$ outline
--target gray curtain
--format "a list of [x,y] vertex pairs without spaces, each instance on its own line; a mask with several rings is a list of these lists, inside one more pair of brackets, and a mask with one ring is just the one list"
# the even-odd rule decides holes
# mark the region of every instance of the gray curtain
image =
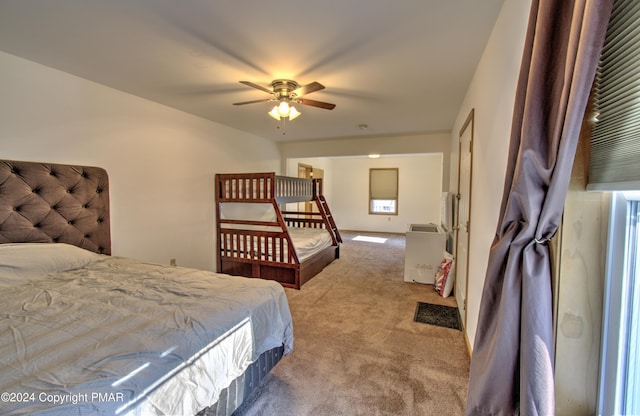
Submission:
[[505,183],[498,226],[490,252],[484,285],[471,363],[466,415],[554,415],[553,336],[551,267],[548,241],[556,232],[560,221],[581,126],[611,10],[611,0],[533,0],[529,20],[515,102]]

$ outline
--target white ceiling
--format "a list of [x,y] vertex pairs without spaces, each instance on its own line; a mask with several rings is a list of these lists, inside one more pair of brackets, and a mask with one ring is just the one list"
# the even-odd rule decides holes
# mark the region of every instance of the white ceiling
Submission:
[[[450,130],[502,4],[502,0],[182,0],[0,0],[0,50],[214,121],[276,141],[412,134]],[[266,115],[272,103],[262,103],[234,107],[231,103],[268,98],[267,93],[238,83],[241,79],[266,86],[278,78],[293,79],[304,85],[317,80],[327,88],[304,97],[336,104],[334,111],[299,105],[302,116],[288,124],[285,136],[276,128],[277,122]]]

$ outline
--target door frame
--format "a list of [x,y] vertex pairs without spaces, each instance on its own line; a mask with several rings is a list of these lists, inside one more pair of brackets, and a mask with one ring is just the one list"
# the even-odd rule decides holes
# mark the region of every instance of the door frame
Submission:
[[[313,179],[314,175],[313,174],[313,166],[305,163],[298,162],[298,177],[306,179]],[[302,203],[302,212],[313,212],[313,201],[307,201]],[[300,210],[300,205],[298,205],[298,206]]]
[[458,241],[460,226],[460,195],[461,179],[462,145],[461,138],[467,133],[467,129],[470,129],[470,138],[469,151],[470,155],[469,178],[469,193],[468,197],[469,205],[468,207],[469,217],[467,228],[467,247],[466,270],[464,270],[464,275],[465,294],[464,305],[458,305],[458,308],[464,308],[464,319],[463,326],[466,331],[468,316],[468,308],[467,308],[469,293],[468,294],[469,280],[469,252],[471,229],[471,214],[472,192],[473,164],[473,147],[475,139],[474,118],[475,109],[473,107],[459,131],[458,140],[458,167],[457,188],[455,198],[456,202],[454,228],[455,231],[454,250],[455,267],[454,294],[458,283],[458,266],[459,262],[457,261]]

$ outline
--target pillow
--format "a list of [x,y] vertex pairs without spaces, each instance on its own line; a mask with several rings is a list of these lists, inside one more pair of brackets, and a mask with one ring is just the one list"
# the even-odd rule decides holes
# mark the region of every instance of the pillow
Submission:
[[454,279],[452,271],[454,262],[453,255],[444,250],[443,260],[442,260],[436,270],[434,285],[435,291],[441,296],[445,298],[450,295],[453,287]]
[[49,273],[60,272],[80,268],[104,256],[75,246],[63,243],[9,243],[0,245],[0,285],[7,285],[24,283],[25,281],[37,279]]

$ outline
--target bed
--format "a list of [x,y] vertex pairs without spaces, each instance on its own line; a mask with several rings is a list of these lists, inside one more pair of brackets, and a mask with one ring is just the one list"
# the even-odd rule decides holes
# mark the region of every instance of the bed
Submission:
[[286,287],[298,289],[339,256],[339,247],[342,239],[323,193],[321,179],[307,179],[279,176],[272,172],[262,173],[216,174],[216,227],[218,248],[217,253],[217,272],[276,281]]
[[108,176],[103,169],[92,167],[0,160],[0,410],[0,414],[72,415],[97,414],[112,415],[189,414],[228,415],[240,406],[277,362],[293,348],[292,320],[284,290],[277,282],[245,278],[200,270],[154,264],[111,255]]

